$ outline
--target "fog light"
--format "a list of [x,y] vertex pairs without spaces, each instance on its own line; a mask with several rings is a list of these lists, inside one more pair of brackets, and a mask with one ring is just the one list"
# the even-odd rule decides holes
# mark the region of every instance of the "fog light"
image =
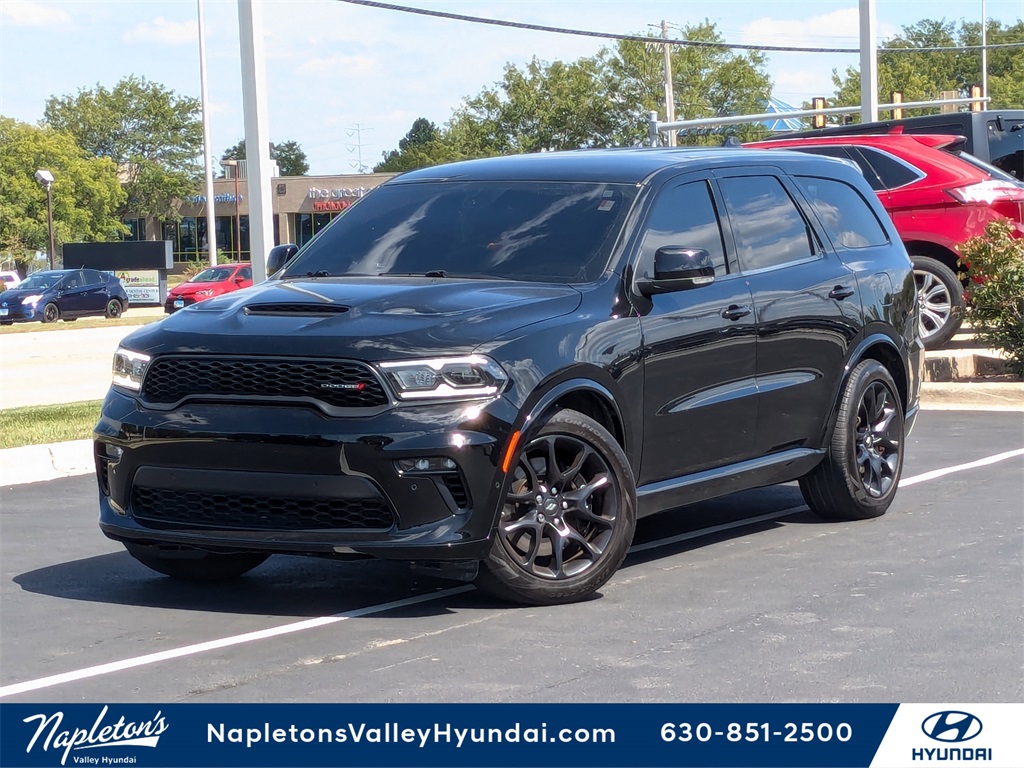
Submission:
[[396,461],[395,465],[399,472],[404,473],[418,473],[449,472],[456,469],[456,464],[454,460],[446,457],[423,457],[414,459],[401,459]]
[[120,460],[123,455],[123,449],[118,446],[106,443],[101,443],[101,449],[104,456],[115,461]]

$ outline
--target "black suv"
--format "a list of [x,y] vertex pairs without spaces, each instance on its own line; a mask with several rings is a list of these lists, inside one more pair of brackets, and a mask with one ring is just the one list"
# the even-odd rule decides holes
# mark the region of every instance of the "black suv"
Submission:
[[411,560],[515,601],[542,604],[578,600],[600,588],[623,562],[638,517],[747,488],[799,479],[807,504],[825,518],[859,519],[881,515],[894,500],[908,432],[917,413],[922,357],[912,265],[889,218],[857,170],[840,161],[797,153],[730,150],[621,149],[528,155],[465,162],[407,173],[377,188],[295,254],[294,245],[273,249],[267,283],[201,303],[129,335],[114,357],[113,382],[95,432],[101,529],[147,566],[170,576],[199,579],[236,577],[276,553]]

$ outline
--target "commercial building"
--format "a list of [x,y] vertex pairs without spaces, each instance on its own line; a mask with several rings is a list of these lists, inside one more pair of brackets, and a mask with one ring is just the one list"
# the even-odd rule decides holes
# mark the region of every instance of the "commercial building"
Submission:
[[[396,174],[359,174],[355,175],[273,177],[271,188],[274,217],[274,244],[293,242],[301,247],[333,219],[370,190]],[[164,223],[152,216],[125,221],[131,230],[125,240],[171,240],[175,263],[182,263],[207,259],[207,206],[211,204],[203,193],[181,201],[179,211],[181,218],[177,223]],[[245,174],[245,161],[241,161],[237,179],[232,175],[236,168],[227,167],[228,178],[214,180],[214,202],[217,248],[224,255],[234,260],[248,260],[250,256],[248,195]]]

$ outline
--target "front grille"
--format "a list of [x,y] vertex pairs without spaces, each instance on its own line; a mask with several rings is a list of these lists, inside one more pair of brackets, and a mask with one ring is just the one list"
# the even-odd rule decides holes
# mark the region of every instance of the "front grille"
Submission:
[[97,476],[99,487],[104,496],[110,496],[109,471],[111,461],[109,458],[101,454],[98,445],[95,451],[95,456]]
[[260,358],[226,358],[201,356],[167,356],[154,359],[146,374],[141,394],[150,403],[173,404],[188,398],[216,397],[311,398],[330,406],[346,408],[369,408],[387,404],[388,398],[376,375],[365,364],[354,362]]
[[294,303],[265,303],[249,305],[244,308],[245,314],[250,315],[285,316],[332,316],[349,312],[349,306],[332,304]]
[[233,530],[275,530],[284,531],[345,529],[350,530],[388,530],[395,524],[394,515],[383,498],[364,498],[306,499],[290,497],[261,497],[244,495],[172,490],[135,486],[132,493],[132,515],[139,523],[152,528],[208,527]]

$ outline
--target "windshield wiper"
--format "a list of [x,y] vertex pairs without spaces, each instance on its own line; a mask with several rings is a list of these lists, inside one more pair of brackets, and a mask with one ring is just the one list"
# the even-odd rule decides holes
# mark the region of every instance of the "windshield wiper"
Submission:
[[377,273],[377,277],[384,276],[408,276],[417,277],[440,278],[445,278],[449,276],[445,270],[441,269],[435,269],[424,272],[383,272]]

